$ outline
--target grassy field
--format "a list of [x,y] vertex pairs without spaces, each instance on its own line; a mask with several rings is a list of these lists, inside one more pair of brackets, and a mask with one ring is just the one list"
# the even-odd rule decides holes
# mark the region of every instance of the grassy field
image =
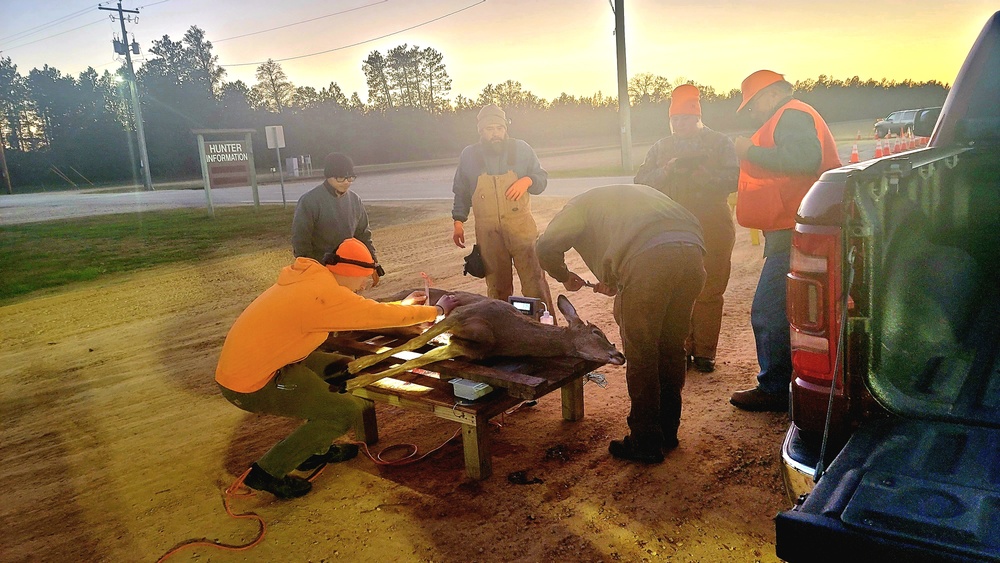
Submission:
[[258,211],[248,208],[218,208],[214,221],[201,210],[173,210],[103,216],[0,227],[0,264],[4,265],[0,274],[0,304],[38,290],[80,281],[92,280],[108,274],[132,271],[161,264],[197,260],[209,257],[225,249],[226,253],[264,245],[289,244],[292,210],[265,206]]

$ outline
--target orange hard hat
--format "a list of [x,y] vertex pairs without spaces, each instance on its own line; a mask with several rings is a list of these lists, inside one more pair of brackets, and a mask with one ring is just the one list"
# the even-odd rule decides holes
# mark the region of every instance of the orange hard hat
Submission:
[[742,102],[738,108],[737,113],[743,109],[748,103],[755,96],[763,89],[771,85],[784,80],[783,75],[777,73],[769,70],[760,70],[753,73],[744,79],[741,85],[742,97]]
[[674,89],[671,95],[671,101],[668,114],[671,118],[676,115],[694,115],[701,116],[700,93],[699,89],[695,86],[690,84],[683,84]]

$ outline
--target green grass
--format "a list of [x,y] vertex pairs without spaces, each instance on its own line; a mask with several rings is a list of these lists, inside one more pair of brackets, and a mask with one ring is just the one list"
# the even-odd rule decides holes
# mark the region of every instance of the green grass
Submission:
[[102,216],[0,227],[0,303],[43,289],[56,287],[76,282],[93,280],[107,275],[138,270],[163,264],[194,261],[216,256],[224,246],[227,254],[242,248],[250,249],[290,244],[292,210],[266,206],[258,210],[242,208],[216,208],[216,218],[209,217],[204,210],[172,210]]

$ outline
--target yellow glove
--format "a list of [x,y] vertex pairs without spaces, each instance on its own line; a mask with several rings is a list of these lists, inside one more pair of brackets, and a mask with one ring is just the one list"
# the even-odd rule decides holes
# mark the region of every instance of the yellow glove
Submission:
[[532,185],[532,178],[525,176],[515,181],[507,190],[505,194],[506,198],[513,201],[518,201],[527,191]]
[[461,248],[465,248],[465,240],[464,227],[462,222],[455,220],[454,223],[453,240],[456,245]]

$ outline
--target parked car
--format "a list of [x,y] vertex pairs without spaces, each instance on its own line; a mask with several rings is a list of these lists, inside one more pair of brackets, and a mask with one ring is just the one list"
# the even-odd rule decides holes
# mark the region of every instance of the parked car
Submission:
[[789,562],[856,561],[954,562],[1000,560],[1000,157],[1000,14],[995,13],[977,39],[942,108],[916,111],[913,124],[915,135],[932,136],[927,148],[846,166],[823,174],[801,203],[794,234],[787,294],[794,370],[791,388],[791,424],[781,449],[785,484],[795,507],[776,516],[776,555]]
[[905,132],[912,132],[914,123],[917,115],[921,112],[938,108],[923,108],[897,111],[891,113],[884,119],[877,121],[874,126],[874,132],[876,139],[884,138],[892,134],[899,135]]

